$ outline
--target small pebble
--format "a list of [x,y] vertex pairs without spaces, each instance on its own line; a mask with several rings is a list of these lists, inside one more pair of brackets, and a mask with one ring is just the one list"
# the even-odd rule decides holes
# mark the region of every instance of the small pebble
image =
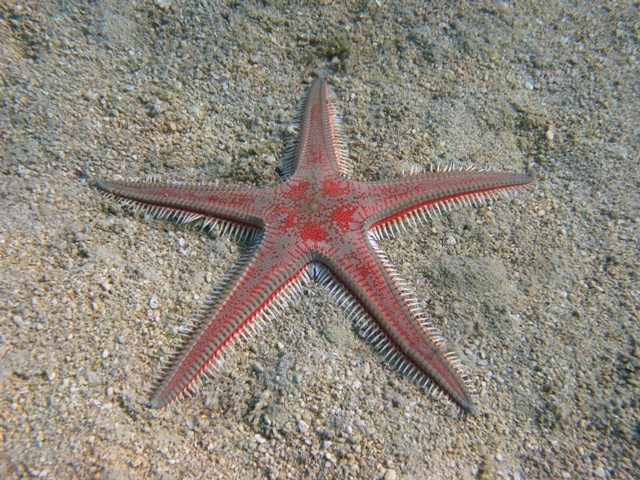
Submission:
[[395,480],[397,479],[397,475],[394,469],[387,469],[384,476],[384,480]]
[[300,419],[299,421],[298,419],[298,428],[301,433],[306,433],[309,429],[309,425],[304,421]]
[[526,81],[525,86],[526,89],[531,91],[534,90],[534,86],[531,82],[527,82]]
[[12,316],[12,321],[19,327],[21,327],[23,324],[23,318],[19,315],[16,315]]
[[182,239],[182,237],[178,239],[178,244],[180,247],[184,247],[184,246],[186,242],[183,237]]
[[188,110],[189,114],[194,117],[200,117],[201,113],[201,110],[199,105],[197,104],[193,104],[195,105],[191,105]]
[[553,130],[551,129],[547,130],[547,131],[545,135],[548,141],[551,142],[554,140],[555,135]]
[[446,238],[445,243],[450,246],[452,246],[456,244],[456,238],[451,235]]
[[159,307],[159,303],[156,297],[151,297],[151,299],[149,301],[149,307],[152,309],[156,309]]
[[601,466],[600,466],[594,470],[594,475],[599,478],[604,478],[606,477],[606,473],[603,467]]
[[109,357],[110,353],[106,348],[105,350],[103,350],[102,354],[102,358],[105,359]]
[[100,380],[99,376],[94,372],[90,371],[86,371],[85,373],[85,377],[88,383],[92,385],[98,384]]
[[259,434],[256,434],[254,437],[255,441],[259,444],[263,444],[266,443],[267,440]]
[[255,362],[253,366],[254,370],[258,373],[262,373],[264,370],[264,369],[259,362]]

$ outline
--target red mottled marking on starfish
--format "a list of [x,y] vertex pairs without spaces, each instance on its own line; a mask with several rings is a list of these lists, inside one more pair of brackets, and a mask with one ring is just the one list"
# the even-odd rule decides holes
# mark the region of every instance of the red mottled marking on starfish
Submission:
[[376,182],[357,182],[348,178],[348,161],[343,155],[337,133],[339,129],[329,97],[329,88],[324,78],[319,76],[309,91],[301,117],[298,141],[286,158],[288,175],[282,184],[269,188],[226,188],[97,180],[99,188],[124,202],[164,216],[173,215],[186,221],[201,219],[209,226],[221,221],[223,232],[238,234],[263,231],[255,248],[211,305],[202,322],[166,374],[152,397],[151,406],[163,407],[193,387],[197,379],[220,354],[228,343],[255,323],[274,314],[302,283],[314,275],[332,286],[331,292],[344,304],[344,295],[352,295],[348,310],[364,323],[364,329],[384,351],[392,352],[394,360],[415,379],[433,383],[465,410],[474,410],[472,397],[461,370],[441,348],[442,340],[426,322],[411,294],[377,245],[376,239],[408,224],[420,222],[444,205],[448,207],[463,201],[474,202],[494,193],[512,190],[528,184],[533,180],[528,176],[484,171],[441,171]]
[[327,233],[318,222],[306,222],[303,230],[301,230],[300,235],[301,240],[307,243],[314,244],[331,241]]

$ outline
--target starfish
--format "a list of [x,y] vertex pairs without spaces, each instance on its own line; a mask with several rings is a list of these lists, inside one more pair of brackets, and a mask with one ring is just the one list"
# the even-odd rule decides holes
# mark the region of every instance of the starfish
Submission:
[[294,123],[299,135],[289,143],[284,156],[283,181],[272,187],[260,188],[96,180],[98,186],[104,193],[137,210],[186,222],[201,220],[204,228],[218,225],[222,232],[249,242],[248,250],[234,272],[230,273],[209,302],[184,347],[167,364],[150,401],[150,407],[164,407],[183,395],[194,393],[203,375],[211,376],[221,363],[223,351],[237,338],[245,338],[279,313],[313,279],[329,286],[332,294],[390,363],[413,380],[445,394],[465,411],[474,411],[473,390],[467,372],[453,353],[444,352],[444,339],[427,320],[418,300],[378,245],[378,241],[427,221],[433,215],[463,204],[474,205],[531,184],[530,176],[479,170],[472,167],[464,170],[449,168],[431,170],[385,181],[361,182],[350,179],[351,167],[344,144],[340,139],[340,124],[326,79],[321,74],[313,83],[298,110]]

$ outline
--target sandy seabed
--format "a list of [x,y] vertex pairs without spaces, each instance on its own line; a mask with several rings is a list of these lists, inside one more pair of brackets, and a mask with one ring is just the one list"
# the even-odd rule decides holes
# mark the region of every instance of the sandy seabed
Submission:
[[[548,7],[525,2],[346,2],[156,2],[0,2],[0,478],[506,478],[631,478],[640,471],[639,180],[639,13],[637,3],[554,2]],[[222,235],[130,213],[97,192],[94,176],[273,186],[295,106],[318,71],[329,71],[357,180],[384,179],[430,165],[478,166],[532,174],[537,184],[520,195],[475,209],[461,209],[381,244],[453,349],[462,357],[478,390],[476,415],[461,415],[453,404],[434,398],[383,362],[321,285],[312,286],[255,341],[237,345],[221,374],[192,397],[163,410],[148,409],[150,390],[162,360],[175,349],[185,324],[247,248]]]

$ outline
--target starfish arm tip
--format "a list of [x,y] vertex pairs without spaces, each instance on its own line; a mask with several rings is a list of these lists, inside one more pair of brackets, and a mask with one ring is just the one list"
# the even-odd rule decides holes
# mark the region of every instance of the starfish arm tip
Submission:
[[164,408],[167,404],[167,403],[163,397],[158,394],[155,394],[151,399],[149,402],[148,406],[151,408],[155,409],[159,409]]
[[477,413],[477,409],[475,404],[474,404],[473,400],[469,399],[465,399],[465,401],[460,404],[461,408],[462,408],[464,413],[467,414],[473,415]]
[[109,192],[111,191],[110,184],[109,180],[104,179],[99,177],[92,177],[91,179],[97,187],[98,188],[104,192],[110,193]]

